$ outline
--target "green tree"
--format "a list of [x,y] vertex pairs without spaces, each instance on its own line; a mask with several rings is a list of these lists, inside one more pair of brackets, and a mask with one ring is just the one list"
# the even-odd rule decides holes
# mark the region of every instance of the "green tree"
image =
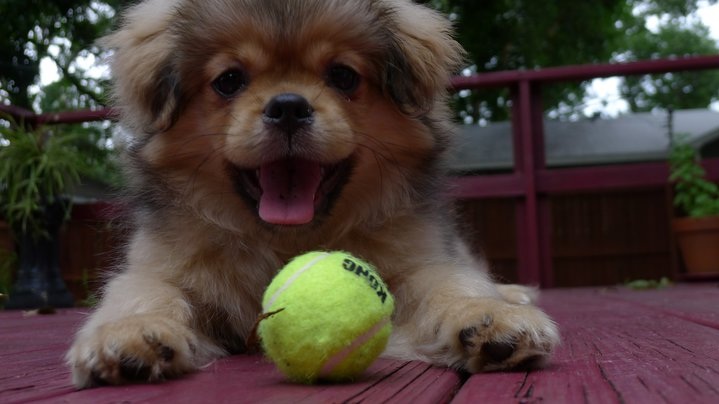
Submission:
[[76,62],[78,58],[102,53],[93,43],[98,37],[109,30],[114,16],[114,8],[128,1],[118,0],[95,1],[91,0],[3,0],[0,4],[0,14],[4,17],[5,23],[0,25],[0,63],[0,101],[31,109],[35,97],[30,89],[38,80],[40,61],[45,57],[51,58],[59,68],[65,87],[72,87],[76,93],[85,95],[89,101],[82,106],[88,106],[102,102],[101,83],[88,77],[86,73]]
[[[648,111],[656,108],[673,109],[705,108],[713,101],[719,99],[719,71],[712,70],[626,77],[621,85],[621,94],[629,103],[632,111]],[[688,23],[680,18],[674,18],[659,28],[656,33],[644,28],[628,39],[626,58],[630,60],[639,60],[663,58],[675,58],[690,55],[707,55],[719,53],[718,45],[709,37],[709,28],[700,22]]]
[[[504,70],[529,69],[573,64],[604,63],[616,60],[617,55],[637,55],[635,35],[646,36],[646,19],[653,17],[679,19],[696,11],[699,2],[695,0],[590,0],[584,1],[562,0],[489,0],[485,1],[467,0],[435,0],[430,3],[449,13],[455,20],[460,41],[468,51],[472,65],[471,70],[478,73]],[[510,99],[507,89],[484,90],[460,93],[454,100],[461,119],[468,123],[483,120],[503,120],[507,118]],[[569,83],[547,86],[542,90],[546,109],[556,109],[560,104],[568,113],[581,111],[587,83]],[[637,92],[624,94],[632,100],[647,96],[639,87]],[[707,32],[697,32],[703,43],[711,42]],[[667,37],[656,37],[659,46],[672,39]],[[688,54],[702,54],[707,52],[692,49]]]
[[[512,0],[481,1],[471,0],[445,0],[434,3],[455,17],[459,41],[465,46],[473,64],[471,70],[478,72],[485,72],[546,67],[573,64],[605,62],[619,46],[623,37],[620,29],[616,27],[617,22],[626,19],[631,12],[631,6],[624,0],[593,0],[585,1],[563,0],[540,0],[534,1]],[[455,99],[461,118],[466,122],[476,122],[482,120],[505,120],[509,112],[510,98],[507,89],[491,89],[472,92],[464,92]],[[568,83],[544,88],[544,97],[546,106],[555,106],[561,101],[574,105],[582,99],[585,84]]]
[[[617,60],[617,56],[633,59],[717,52],[705,29],[686,25],[686,17],[697,9],[698,0],[435,0],[420,0],[447,12],[456,23],[458,38],[469,52],[468,71],[479,72],[538,68],[571,64],[602,63]],[[37,106],[44,111],[92,107],[104,102],[102,81],[89,77],[77,62],[79,58],[102,55],[101,50],[94,45],[95,40],[111,28],[117,9],[133,0],[2,0],[0,4],[0,13],[9,22],[0,26],[0,65],[0,101],[27,108]],[[492,89],[473,92],[463,92],[454,99],[460,119],[470,122],[506,119],[510,100],[507,89]],[[705,78],[669,83],[680,75],[667,75],[662,83],[646,86],[647,79],[626,82],[625,94],[637,110],[666,102],[652,98],[652,91],[661,92],[672,87],[672,92],[692,90],[691,99],[702,99],[685,105],[697,106],[707,99],[699,96],[699,90],[711,87],[714,82]],[[556,109],[559,104],[569,111],[581,110],[586,83],[570,83],[543,88],[546,109]],[[51,58],[60,70],[61,80],[37,92],[32,90],[38,79],[39,63],[45,57]],[[649,32],[645,27],[645,20],[652,17],[678,22],[666,26],[658,33]],[[674,38],[672,32],[685,39]]]
[[[101,55],[102,51],[94,44],[97,38],[109,30],[115,14],[114,8],[121,4],[122,0],[1,0],[0,13],[7,20],[0,27],[0,75],[0,103],[8,103],[28,109],[36,109],[42,112],[82,109],[102,105],[104,100],[102,79],[93,79],[77,60]],[[20,174],[21,179],[25,171],[19,170],[8,157],[17,150],[21,151],[15,162],[31,165],[38,162],[22,152],[27,145],[61,145],[64,147],[47,149],[69,151],[65,154],[43,154],[44,148],[38,149],[36,155],[41,157],[40,172],[55,163],[56,172],[65,171],[70,179],[82,173],[82,179],[92,179],[107,183],[117,183],[118,176],[108,149],[110,132],[107,123],[89,123],[69,125],[57,125],[46,128],[27,128],[21,122],[0,114],[0,152],[5,158],[5,182],[0,181],[3,206],[8,205],[3,199],[23,194],[30,195],[38,189],[48,189],[36,186],[39,175],[27,176],[17,192],[10,192],[9,176]],[[60,80],[37,90],[40,61],[48,57],[58,66]],[[42,142],[28,142],[30,135],[42,134]],[[27,209],[32,205],[25,204],[21,209]]]

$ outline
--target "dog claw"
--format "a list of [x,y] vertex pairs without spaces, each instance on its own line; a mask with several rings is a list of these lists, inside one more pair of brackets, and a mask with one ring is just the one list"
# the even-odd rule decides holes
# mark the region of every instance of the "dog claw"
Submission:
[[472,339],[476,336],[477,332],[477,328],[473,326],[472,327],[468,327],[461,330],[459,334],[459,338],[460,342],[465,349],[474,347],[475,345]]

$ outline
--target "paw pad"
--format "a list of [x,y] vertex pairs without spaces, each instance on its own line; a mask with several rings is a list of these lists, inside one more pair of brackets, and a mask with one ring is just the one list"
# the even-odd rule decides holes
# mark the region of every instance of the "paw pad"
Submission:
[[150,379],[152,372],[151,368],[148,366],[143,364],[137,360],[132,358],[121,358],[118,370],[121,376],[124,380],[135,381],[146,381]]
[[516,343],[510,343],[493,341],[486,343],[482,346],[481,351],[482,355],[491,363],[500,363],[512,356],[516,349]]

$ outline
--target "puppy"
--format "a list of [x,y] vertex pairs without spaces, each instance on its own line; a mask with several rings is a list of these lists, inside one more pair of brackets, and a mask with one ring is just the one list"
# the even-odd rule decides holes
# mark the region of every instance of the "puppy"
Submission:
[[261,294],[277,270],[295,255],[316,249],[348,251],[375,264],[397,299],[394,328],[385,356],[478,372],[541,363],[559,341],[556,325],[531,303],[535,295],[530,288],[494,284],[484,263],[472,257],[454,229],[444,186],[443,160],[453,134],[446,102],[448,79],[462,61],[462,49],[451,37],[451,25],[434,11],[406,0],[148,0],[126,10],[118,30],[103,41],[113,49],[114,98],[124,126],[135,136],[126,153],[129,185],[136,230],[129,243],[125,268],[106,285],[103,300],[78,333],[67,357],[76,387],[165,379],[190,372],[217,357],[245,350],[244,342],[261,310]]

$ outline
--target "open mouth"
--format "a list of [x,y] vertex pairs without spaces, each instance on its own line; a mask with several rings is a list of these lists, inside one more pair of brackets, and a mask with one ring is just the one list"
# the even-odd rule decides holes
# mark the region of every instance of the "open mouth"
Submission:
[[352,157],[333,164],[326,164],[299,158],[287,158],[263,164],[259,167],[251,169],[242,168],[228,162],[229,172],[233,180],[236,192],[253,207],[264,222],[277,225],[301,225],[311,223],[318,214],[329,212],[334,202],[349,178],[353,166]]

